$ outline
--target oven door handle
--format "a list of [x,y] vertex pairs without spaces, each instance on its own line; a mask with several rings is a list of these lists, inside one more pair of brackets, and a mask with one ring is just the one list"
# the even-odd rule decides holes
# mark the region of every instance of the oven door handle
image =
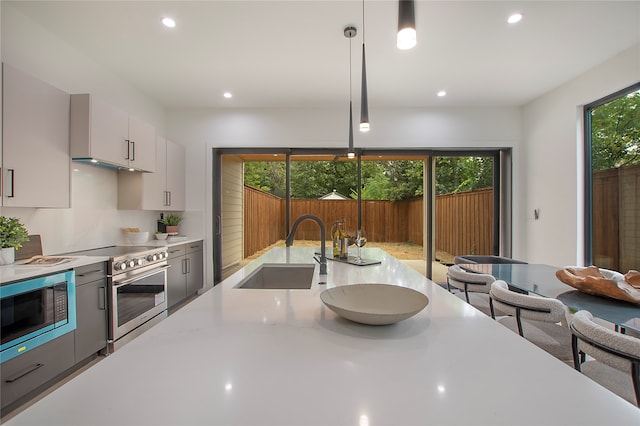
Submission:
[[113,288],[118,288],[122,286],[127,285],[138,280],[143,279],[156,274],[160,272],[163,272],[170,268],[170,265],[166,265],[161,268],[153,270],[146,274],[142,274],[126,280],[124,281],[114,281]]

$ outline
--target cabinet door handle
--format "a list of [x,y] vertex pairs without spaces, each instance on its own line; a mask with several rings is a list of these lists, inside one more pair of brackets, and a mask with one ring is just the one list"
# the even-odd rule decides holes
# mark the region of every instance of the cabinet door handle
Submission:
[[186,258],[188,259],[184,259],[186,260],[187,272],[188,275],[191,271],[190,264],[190,259]]
[[44,364],[38,363],[36,364],[31,366],[31,367],[24,371],[6,379],[5,382],[7,383],[11,383],[16,381],[27,375],[40,368],[44,366]]
[[133,141],[131,141],[132,150],[131,157],[131,161],[135,161],[135,142]]
[[106,310],[106,296],[105,287],[99,287],[98,290],[98,309],[101,310]]
[[182,262],[182,274],[186,274],[187,273],[186,270],[186,259],[183,259]]
[[13,169],[7,169],[10,177],[10,192],[7,196],[7,198],[13,198],[14,196],[14,178],[15,170]]
[[167,191],[168,197],[168,204],[166,205],[171,206],[171,192],[169,191]]
[[76,274],[77,277],[83,277],[88,276],[92,274],[98,273],[102,273],[105,271],[102,269],[95,269],[97,270],[92,270],[85,273],[80,274]]
[[125,159],[128,160],[130,159],[130,145],[131,143],[129,139],[126,139],[127,147],[127,151]]

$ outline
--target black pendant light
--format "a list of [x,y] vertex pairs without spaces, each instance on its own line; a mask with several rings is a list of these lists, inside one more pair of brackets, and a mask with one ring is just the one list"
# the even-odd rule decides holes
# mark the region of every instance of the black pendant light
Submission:
[[365,47],[364,4],[364,0],[363,0],[362,13],[363,18],[362,21],[363,38],[362,51],[362,70],[361,93],[361,107],[360,130],[362,132],[368,132],[370,128],[368,109],[368,95],[367,90],[366,67]]
[[348,158],[354,158],[355,154],[353,138],[353,125],[352,102],[351,63],[351,40],[357,33],[356,27],[349,26],[344,29],[344,33],[345,37],[349,38],[349,141],[347,155]]
[[399,0],[398,5],[398,24],[397,45],[398,49],[404,50],[413,48],[416,44],[417,41],[416,36],[415,13],[414,0]]

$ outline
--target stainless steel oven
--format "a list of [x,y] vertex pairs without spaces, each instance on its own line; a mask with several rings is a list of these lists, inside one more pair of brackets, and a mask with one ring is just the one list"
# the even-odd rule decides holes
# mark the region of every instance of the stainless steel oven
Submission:
[[109,346],[111,352],[163,319],[167,317],[167,273],[168,265],[166,248],[153,248],[134,252],[112,258],[110,263],[108,284],[109,290],[108,296],[110,316],[109,321]]
[[107,294],[109,318],[108,337],[108,351],[112,352],[160,321],[167,317],[167,286],[168,252],[167,247],[139,246],[113,246],[71,253],[77,255],[86,255],[109,256],[108,271],[108,290]]

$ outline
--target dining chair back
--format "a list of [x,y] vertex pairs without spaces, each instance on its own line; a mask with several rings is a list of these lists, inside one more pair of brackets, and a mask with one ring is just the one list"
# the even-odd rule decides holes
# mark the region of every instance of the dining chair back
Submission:
[[460,290],[460,297],[464,296],[464,300],[486,314],[490,316],[489,295],[491,284],[496,280],[492,275],[465,271],[458,265],[453,265],[448,268],[446,277],[447,289],[451,292],[453,288]]
[[[640,339],[620,333],[594,322],[592,314],[588,311],[582,310],[573,315],[570,326],[572,334],[572,344],[574,367],[612,391],[635,405],[640,406]],[[594,359],[586,361],[585,354]]]
[[509,316],[498,319],[499,322],[567,364],[571,363],[573,359],[571,347],[571,333],[568,327],[570,314],[568,308],[560,300],[522,293],[511,290],[506,282],[502,280],[497,280],[491,284],[490,297],[490,308],[494,319],[496,310]]

